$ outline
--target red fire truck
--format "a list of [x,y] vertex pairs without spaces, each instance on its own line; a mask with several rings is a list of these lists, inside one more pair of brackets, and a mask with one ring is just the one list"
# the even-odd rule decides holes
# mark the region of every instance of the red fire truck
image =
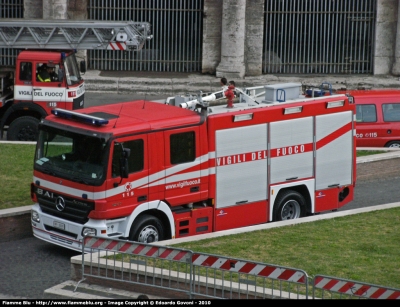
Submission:
[[31,218],[34,237],[75,250],[81,250],[82,238],[88,234],[106,238],[126,239],[146,243],[207,233],[269,222],[295,219],[325,211],[334,211],[353,200],[356,175],[355,106],[346,94],[335,94],[309,98],[302,94],[300,83],[265,85],[263,95],[250,95],[248,89],[244,90],[232,109],[213,101],[220,93],[204,96],[170,99],[167,104],[142,100],[116,104],[97,106],[75,111],[56,109],[40,123],[35,158],[31,196],[34,203]]
[[[16,57],[15,66],[7,66],[0,62],[0,137],[3,138],[3,133],[7,130],[7,140],[35,141],[37,136],[37,127],[41,118],[45,117],[55,108],[61,108],[69,110],[76,110],[84,107],[84,96],[85,90],[84,81],[80,73],[85,71],[84,61],[79,68],[75,55],[77,49],[87,50],[92,49],[126,50],[127,49],[140,50],[146,40],[151,39],[149,23],[139,22],[81,21],[67,20],[39,20],[3,19],[0,23],[0,48],[9,48],[22,50]],[[44,79],[39,76],[44,71],[52,74],[52,78]]]

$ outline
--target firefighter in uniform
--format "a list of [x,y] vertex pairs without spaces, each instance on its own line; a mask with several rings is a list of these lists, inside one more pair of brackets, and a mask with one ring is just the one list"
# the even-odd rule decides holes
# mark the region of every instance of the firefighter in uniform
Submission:
[[230,83],[227,90],[224,93],[224,94],[227,99],[227,108],[233,108],[233,100],[235,96],[235,94],[234,92],[235,88],[234,84],[232,84]]
[[51,82],[51,78],[49,73],[47,69],[47,64],[43,64],[40,68],[37,77],[38,81],[43,82]]

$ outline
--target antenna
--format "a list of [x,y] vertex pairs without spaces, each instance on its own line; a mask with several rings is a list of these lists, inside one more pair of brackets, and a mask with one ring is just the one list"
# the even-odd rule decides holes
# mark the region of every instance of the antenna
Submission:
[[145,103],[147,100],[147,93],[146,91],[144,100],[143,104],[142,109],[144,109]]
[[113,127],[114,128],[115,128],[118,120],[122,111],[123,103],[121,103],[121,107],[119,112],[118,115],[118,116]]

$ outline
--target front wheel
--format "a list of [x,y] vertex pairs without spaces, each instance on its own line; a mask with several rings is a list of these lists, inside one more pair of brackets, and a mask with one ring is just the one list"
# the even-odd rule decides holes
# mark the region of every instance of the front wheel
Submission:
[[160,220],[156,217],[149,215],[145,214],[140,216],[135,220],[130,232],[129,239],[131,241],[135,241],[143,243],[151,243],[163,240],[164,236],[164,231],[163,226]]
[[386,147],[391,148],[400,148],[400,141],[391,141],[393,142],[389,142],[386,146]]
[[273,221],[280,221],[300,218],[305,216],[305,201],[303,196],[299,193],[295,191],[289,190],[280,194],[276,200],[273,213]]
[[7,131],[7,141],[37,141],[38,131],[39,120],[37,118],[29,116],[23,116],[18,118],[11,122]]

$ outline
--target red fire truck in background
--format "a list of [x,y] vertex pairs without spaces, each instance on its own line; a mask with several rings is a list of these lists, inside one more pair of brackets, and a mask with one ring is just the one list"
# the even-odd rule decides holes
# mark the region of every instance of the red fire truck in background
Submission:
[[75,250],[81,250],[83,237],[89,234],[101,237],[124,239],[148,243],[173,238],[178,238],[275,221],[295,219],[325,211],[334,211],[353,200],[356,172],[355,106],[345,94],[329,94],[318,97],[304,96],[299,83],[266,85],[261,95],[253,95],[250,88],[242,91],[233,108],[228,108],[216,100],[222,93],[169,99],[167,104],[142,100],[110,105],[97,106],[75,111],[56,109],[40,123],[35,158],[31,196],[34,203],[31,218],[34,237]]
[[[80,73],[85,71],[85,65],[83,61],[78,65],[75,55],[77,49],[87,50],[92,49],[127,50],[125,49],[141,50],[146,40],[151,39],[149,24],[144,22],[75,21],[71,20],[39,20],[3,19],[0,23],[0,48],[11,48],[23,50],[16,56],[15,67],[6,66],[0,63],[0,137],[3,138],[3,133],[7,131],[7,140],[35,141],[37,137],[37,127],[40,120],[48,115],[55,108],[62,108],[68,110],[76,110],[84,107],[84,101],[85,85]],[[40,80],[39,72],[51,66],[53,77],[47,80]]]
[[400,148],[400,93],[399,89],[361,89],[359,90],[347,90],[346,93],[352,97],[356,106],[357,135],[357,147],[377,147]]

